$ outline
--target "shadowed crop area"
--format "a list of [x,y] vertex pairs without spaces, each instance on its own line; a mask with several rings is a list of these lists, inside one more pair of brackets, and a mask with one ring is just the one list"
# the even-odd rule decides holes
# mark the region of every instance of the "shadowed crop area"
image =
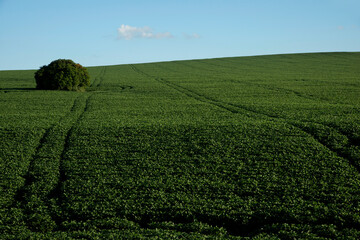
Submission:
[[86,92],[75,92],[35,90],[34,71],[0,71],[0,239],[117,239],[121,238],[200,239],[360,239],[360,53],[315,53],[259,56],[95,67],[88,68],[91,78],[91,85]]

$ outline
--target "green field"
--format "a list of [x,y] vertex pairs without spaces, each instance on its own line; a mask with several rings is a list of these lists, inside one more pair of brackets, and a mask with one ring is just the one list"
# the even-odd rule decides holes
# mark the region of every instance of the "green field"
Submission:
[[117,239],[122,238],[205,239],[296,239],[360,239],[360,53],[315,53],[259,56],[96,67],[89,68],[92,86],[85,92],[45,91],[35,90],[34,71],[0,71],[0,239]]

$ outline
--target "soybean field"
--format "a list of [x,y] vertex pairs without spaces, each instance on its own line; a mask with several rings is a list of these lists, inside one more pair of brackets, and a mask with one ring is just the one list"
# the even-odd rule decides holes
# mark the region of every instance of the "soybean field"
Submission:
[[360,239],[360,52],[274,55],[90,67],[91,85],[85,92],[35,90],[34,70],[12,71],[0,71],[0,239],[234,239]]

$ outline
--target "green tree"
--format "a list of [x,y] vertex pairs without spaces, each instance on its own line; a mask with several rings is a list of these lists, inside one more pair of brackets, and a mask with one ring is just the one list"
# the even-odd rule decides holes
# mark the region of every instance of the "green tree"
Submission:
[[90,78],[87,69],[79,64],[74,63],[72,60],[63,59],[59,59],[52,62],[48,65],[42,66],[39,70],[35,72],[36,88],[44,90],[68,90],[81,91],[90,85]]

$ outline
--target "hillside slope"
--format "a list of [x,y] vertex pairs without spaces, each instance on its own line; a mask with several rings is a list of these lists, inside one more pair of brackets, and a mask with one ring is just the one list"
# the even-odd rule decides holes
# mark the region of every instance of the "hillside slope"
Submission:
[[315,53],[259,56],[96,67],[89,68],[92,84],[88,92],[35,91],[34,71],[0,71],[0,239],[55,238],[95,238],[106,239],[131,238],[212,238],[241,239],[247,237],[262,239],[271,238],[291,239],[296,238],[360,238],[360,53]]

